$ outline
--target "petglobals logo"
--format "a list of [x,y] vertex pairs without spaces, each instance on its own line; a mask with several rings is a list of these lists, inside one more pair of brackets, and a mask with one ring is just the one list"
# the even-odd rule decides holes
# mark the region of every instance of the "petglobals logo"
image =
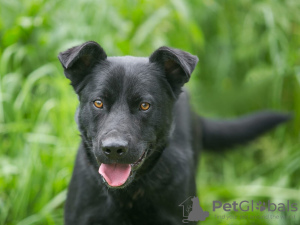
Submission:
[[182,207],[183,211],[183,218],[185,218],[181,221],[184,223],[187,223],[193,221],[205,221],[205,219],[209,216],[209,212],[203,210],[201,206],[200,205],[199,198],[194,196],[190,196],[182,202],[179,206]]
[[231,203],[223,203],[220,201],[213,201],[213,211],[219,210],[228,211],[226,212],[232,211],[236,211],[236,212],[240,211],[245,212],[253,211],[257,211],[257,210],[261,211],[276,212],[274,211],[283,212],[287,212],[292,211],[290,212],[295,212],[298,210],[297,205],[296,203],[292,203],[288,200],[284,203],[273,203],[269,200],[267,204],[264,202],[258,201],[260,202],[249,201],[243,200],[245,201],[238,202],[234,201]]
[[[225,202],[214,200],[212,203],[212,208],[209,210],[210,212],[204,210],[200,205],[199,198],[194,196],[190,196],[179,205],[183,211],[183,218],[182,222],[185,223],[200,221],[204,221],[212,214],[211,218],[225,220],[241,219],[252,220],[282,220],[284,221],[289,220],[293,220],[297,219],[296,217],[298,209],[297,203],[288,200],[284,202],[277,203],[270,201],[264,202],[260,201],[248,200],[239,201]],[[246,212],[254,212],[254,211],[262,213],[251,214]],[[225,213],[226,212],[238,212],[233,214]],[[287,214],[281,212],[292,212]],[[220,212],[224,212],[223,216]]]

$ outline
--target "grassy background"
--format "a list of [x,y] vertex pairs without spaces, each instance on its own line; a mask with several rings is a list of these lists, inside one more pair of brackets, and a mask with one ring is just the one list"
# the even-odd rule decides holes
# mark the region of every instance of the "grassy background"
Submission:
[[40,0],[0,0],[0,224],[16,225],[43,224],[62,224],[63,208],[67,186],[71,176],[75,153],[80,139],[74,119],[74,114],[78,101],[57,60],[58,52],[88,40],[94,40],[100,43],[109,55],[127,55],[148,56],[159,46],[166,45],[183,49],[197,55],[200,61],[189,85],[193,107],[199,114],[210,117],[227,118],[267,108],[282,111],[293,111],[295,116],[293,121],[264,136],[250,145],[218,154],[207,152],[202,155],[197,181],[201,205],[212,214],[203,224],[300,224],[299,208],[297,213],[275,213],[271,215],[295,215],[294,219],[266,220],[256,220],[242,219],[228,220],[215,218],[215,216],[242,215],[265,215],[261,213],[236,213],[212,212],[212,200],[219,200],[231,202],[245,200],[284,202],[288,200],[300,203],[300,153],[299,149],[300,93],[300,2],[296,0],[263,0],[259,1],[247,0],[240,1],[192,0],[128,1],[54,0],[50,1]]

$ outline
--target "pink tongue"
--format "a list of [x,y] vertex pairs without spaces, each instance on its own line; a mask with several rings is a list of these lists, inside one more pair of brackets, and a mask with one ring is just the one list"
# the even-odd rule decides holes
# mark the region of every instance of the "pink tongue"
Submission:
[[99,169],[99,172],[105,179],[110,186],[120,186],[124,184],[128,178],[130,174],[131,170],[131,168],[130,164],[104,164],[102,163]]

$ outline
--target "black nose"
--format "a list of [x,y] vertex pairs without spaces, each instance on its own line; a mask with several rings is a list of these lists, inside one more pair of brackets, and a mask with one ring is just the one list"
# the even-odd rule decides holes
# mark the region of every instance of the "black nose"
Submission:
[[109,138],[102,141],[102,150],[106,156],[110,158],[111,159],[118,159],[122,157],[127,153],[128,149],[128,142],[124,140],[121,140],[113,138]]

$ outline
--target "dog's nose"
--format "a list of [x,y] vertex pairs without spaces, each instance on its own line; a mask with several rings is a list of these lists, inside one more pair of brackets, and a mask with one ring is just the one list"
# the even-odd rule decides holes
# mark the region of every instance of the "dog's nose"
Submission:
[[128,143],[127,141],[113,138],[108,138],[110,139],[105,139],[102,143],[102,150],[107,157],[111,159],[118,159],[126,154],[128,150]]

